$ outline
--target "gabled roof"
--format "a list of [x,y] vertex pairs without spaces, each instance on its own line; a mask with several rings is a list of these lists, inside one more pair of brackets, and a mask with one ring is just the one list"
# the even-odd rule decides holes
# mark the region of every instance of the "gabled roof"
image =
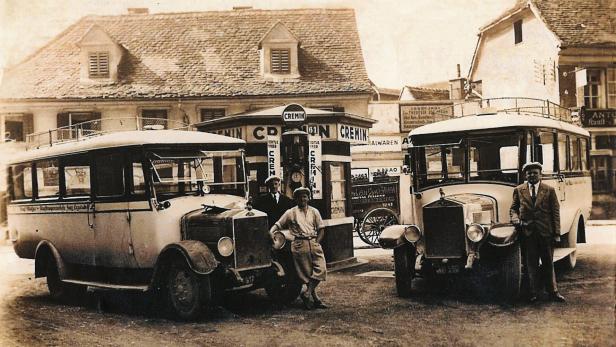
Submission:
[[[224,97],[358,93],[369,94],[371,90],[363,58],[353,9],[299,9],[295,10],[254,10],[110,16],[86,16],[71,26],[45,46],[19,64],[5,71],[3,83],[0,87],[0,99],[114,99],[200,97]],[[88,85],[80,83],[79,48],[76,44],[93,25],[97,25],[126,50],[118,68],[118,81],[112,84]],[[261,77],[258,47],[260,39],[278,22],[283,23],[302,43],[299,55],[300,78],[291,82],[272,82]]]
[[404,86],[415,100],[428,101],[434,101],[449,100],[450,96],[449,91],[444,89],[438,89],[417,87],[409,86]]
[[519,0],[514,6],[489,23],[480,28],[480,34],[528,7],[545,23],[548,29],[556,35],[561,44],[561,48],[574,47],[616,47],[616,1],[612,0]]

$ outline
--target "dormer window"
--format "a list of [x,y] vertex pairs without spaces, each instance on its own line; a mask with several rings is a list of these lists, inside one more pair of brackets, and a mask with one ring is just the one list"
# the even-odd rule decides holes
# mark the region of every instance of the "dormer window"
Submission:
[[261,67],[262,76],[267,80],[279,82],[288,81],[295,81],[300,77],[299,68],[299,55],[300,43],[297,37],[281,22],[276,22],[263,37],[259,43]]
[[89,52],[89,78],[109,78],[109,52]]
[[271,66],[271,72],[281,74],[290,74],[290,49],[271,49],[271,60],[270,58]]
[[103,29],[97,25],[94,25],[85,33],[78,43],[80,50],[80,82],[86,84],[107,84],[116,82],[118,79],[118,66],[122,58],[124,50],[122,46]]

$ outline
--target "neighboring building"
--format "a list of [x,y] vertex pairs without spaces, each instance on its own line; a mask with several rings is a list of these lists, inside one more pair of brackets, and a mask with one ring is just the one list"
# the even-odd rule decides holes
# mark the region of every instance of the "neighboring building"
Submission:
[[485,98],[515,96],[545,99],[580,112],[582,125],[590,131],[592,139],[590,149],[594,199],[594,218],[615,218],[616,204],[616,0],[529,0],[521,1],[514,7],[487,25],[481,28],[469,75],[470,84],[474,89],[474,94]]
[[[110,118],[126,118],[122,126],[139,127],[153,123],[174,124],[194,124],[222,117],[295,103],[316,109],[367,116],[372,90],[365,67],[354,12],[350,9],[255,10],[250,8],[238,8],[228,11],[157,14],[150,14],[144,9],[134,9],[126,15],[112,16],[88,16],[81,19],[17,65],[5,70],[0,90],[0,154],[14,152],[30,133],[45,133],[50,129]],[[0,184],[0,200],[6,188],[3,180]],[[5,140],[13,143],[10,148],[4,145]],[[118,125],[110,121],[100,123]]]
[[399,99],[400,95],[400,89],[377,87],[371,80],[372,92],[372,96],[371,101],[375,102],[384,101],[395,101]]
[[310,107],[367,115],[367,105],[372,92],[365,68],[353,10],[343,9],[254,10],[244,8],[230,11],[160,14],[132,14],[117,16],[88,16],[81,19],[18,65],[6,70],[0,90],[0,137],[24,141],[26,134],[100,118],[117,117],[136,117],[163,118],[190,123],[294,102]]

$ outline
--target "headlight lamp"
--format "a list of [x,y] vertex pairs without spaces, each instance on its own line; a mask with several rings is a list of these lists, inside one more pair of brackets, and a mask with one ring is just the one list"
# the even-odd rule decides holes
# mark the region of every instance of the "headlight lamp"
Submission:
[[409,225],[405,227],[404,231],[404,235],[405,239],[409,242],[415,242],[419,240],[421,236],[421,232],[418,226],[414,225]]
[[221,256],[226,257],[231,255],[234,251],[234,244],[232,239],[228,237],[222,237],[218,242],[217,247],[219,252]]
[[281,249],[285,246],[286,240],[285,236],[281,231],[277,231],[272,234],[273,246],[273,248],[277,250]]
[[473,242],[478,242],[482,240],[485,235],[485,230],[483,226],[479,224],[473,223],[468,226],[466,232],[468,239],[472,241]]

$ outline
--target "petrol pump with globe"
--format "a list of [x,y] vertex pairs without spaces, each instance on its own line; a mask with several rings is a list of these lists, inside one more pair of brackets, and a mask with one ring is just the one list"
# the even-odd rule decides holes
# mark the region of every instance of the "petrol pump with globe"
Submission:
[[357,263],[353,251],[353,221],[351,203],[351,145],[368,143],[368,130],[375,121],[369,118],[342,112],[335,112],[309,108],[308,109],[297,103],[243,114],[228,116],[195,124],[199,130],[240,138],[247,142],[246,156],[251,196],[255,196],[267,190],[264,180],[271,175],[277,175],[282,178],[282,192],[291,198],[293,190],[301,186],[311,189],[311,205],[318,209],[323,217],[326,231],[323,246],[328,267],[332,269]]

